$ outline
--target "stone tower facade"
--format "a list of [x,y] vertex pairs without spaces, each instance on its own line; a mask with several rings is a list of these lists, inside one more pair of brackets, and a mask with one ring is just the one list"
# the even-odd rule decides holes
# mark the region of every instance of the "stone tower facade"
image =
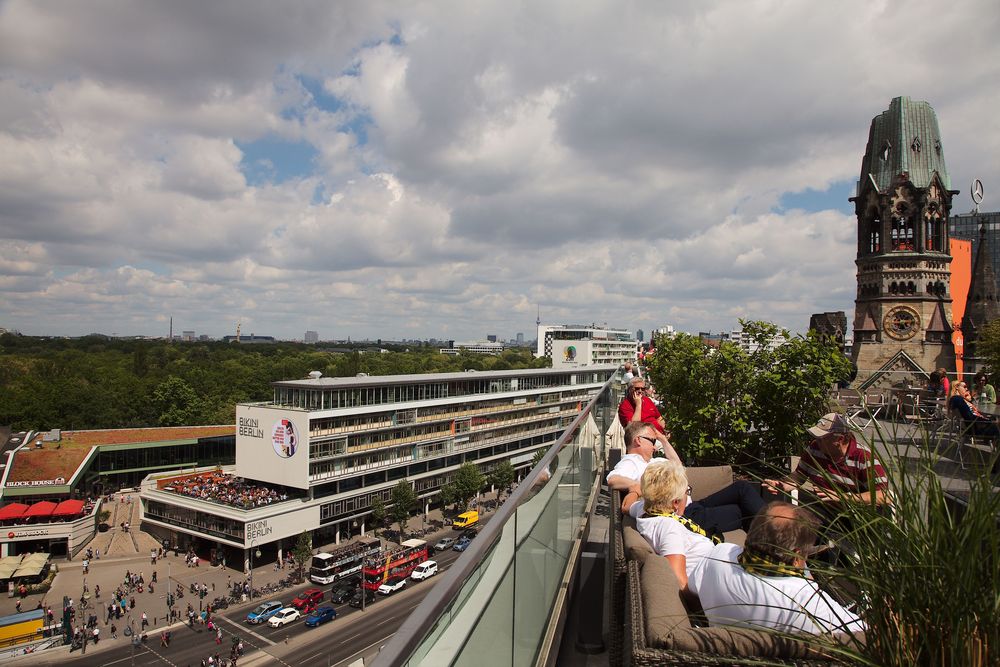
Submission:
[[955,192],[950,187],[936,114],[928,103],[899,96],[891,101],[890,107],[872,120],[856,196],[850,200],[855,204],[858,228],[857,285],[852,358],[859,372],[855,384],[863,389],[882,388],[908,382],[922,383],[935,368],[955,369],[955,352],[952,344],[949,237],[948,220]]

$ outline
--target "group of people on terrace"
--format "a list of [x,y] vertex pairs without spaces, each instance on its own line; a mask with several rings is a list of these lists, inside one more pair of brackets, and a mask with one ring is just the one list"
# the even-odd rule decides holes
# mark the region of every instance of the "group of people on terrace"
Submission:
[[[701,604],[711,625],[769,628],[787,632],[853,632],[865,629],[859,617],[819,587],[811,575],[806,560],[817,551],[816,544],[830,537],[822,531],[837,513],[831,510],[840,503],[857,502],[883,504],[888,502],[888,478],[876,455],[855,438],[844,415],[829,413],[808,430],[810,437],[796,469],[782,479],[764,479],[760,491],[750,482],[738,481],[716,493],[693,502],[685,468],[670,444],[661,413],[647,394],[647,381],[637,376],[630,379],[628,391],[619,408],[619,418],[625,428],[626,453],[607,477],[608,486],[623,493],[622,511],[634,517],[637,529],[657,554],[666,557],[684,595]],[[785,500],[794,491],[811,494],[828,517]],[[739,529],[746,530],[745,546],[725,542],[724,533]],[[662,450],[663,458],[654,458],[655,451]]]
[[252,484],[241,478],[219,472],[212,472],[187,477],[171,481],[163,490],[232,506],[243,509],[252,509],[288,499],[287,493],[269,487]]

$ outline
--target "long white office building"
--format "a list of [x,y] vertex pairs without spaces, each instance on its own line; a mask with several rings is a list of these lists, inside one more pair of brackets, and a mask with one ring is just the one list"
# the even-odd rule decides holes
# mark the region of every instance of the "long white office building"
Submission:
[[141,487],[145,529],[183,548],[191,547],[207,558],[211,555],[249,561],[251,552],[261,550],[273,558],[292,548],[302,530],[314,531],[314,545],[338,541],[343,535],[364,533],[374,497],[388,501],[393,487],[403,478],[411,482],[427,512],[440,489],[463,463],[476,463],[485,473],[504,459],[526,472],[536,451],[552,444],[616,370],[617,366],[592,366],[576,369],[545,369],[345,378],[321,377],[273,383],[273,398],[270,402],[239,404],[236,409],[236,464],[222,469],[176,471],[148,476]]

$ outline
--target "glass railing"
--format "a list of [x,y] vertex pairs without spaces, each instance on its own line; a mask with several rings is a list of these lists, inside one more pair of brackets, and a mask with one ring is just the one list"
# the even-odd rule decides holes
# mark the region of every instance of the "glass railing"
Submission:
[[443,576],[377,656],[375,666],[476,664],[482,667],[531,665],[543,662],[557,643],[557,629],[565,608],[569,582],[584,541],[586,527],[600,486],[597,472],[605,456],[607,434],[615,416],[621,385],[617,374],[607,382],[484,527],[468,549]]

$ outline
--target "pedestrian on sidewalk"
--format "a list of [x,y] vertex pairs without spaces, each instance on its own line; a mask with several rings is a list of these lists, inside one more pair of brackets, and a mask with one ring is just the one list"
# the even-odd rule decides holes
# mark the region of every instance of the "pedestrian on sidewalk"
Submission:
[[141,619],[141,629],[144,630],[148,627],[149,624],[146,612],[142,612]]
[[110,630],[112,639],[117,639],[117,628],[115,624],[111,624]]
[[220,627],[216,627],[216,644],[219,645],[222,643],[222,639],[223,635],[222,631]]
[[16,613],[20,613],[21,611],[22,602],[19,598],[15,603]]

